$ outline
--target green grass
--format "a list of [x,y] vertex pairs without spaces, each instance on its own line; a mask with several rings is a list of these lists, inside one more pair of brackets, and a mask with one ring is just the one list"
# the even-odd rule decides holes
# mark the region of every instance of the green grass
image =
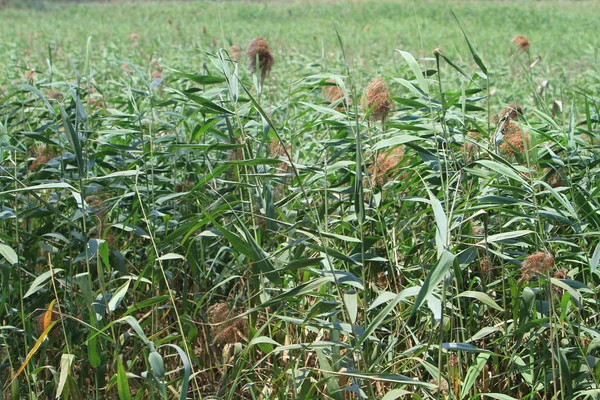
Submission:
[[[234,398],[595,399],[600,395],[599,302],[600,218],[598,148],[600,81],[597,64],[600,5],[593,2],[394,2],[389,1],[288,3],[204,2],[65,5],[42,3],[0,11],[0,46],[0,261],[2,280],[0,301],[0,380],[3,398]],[[261,92],[244,55],[238,64],[226,53],[231,45],[245,46],[259,34],[267,39],[277,61]],[[394,103],[383,123],[362,100],[364,87],[375,77],[383,77]],[[352,102],[349,107],[322,97],[332,79]],[[498,115],[507,103],[521,104],[524,114],[507,119]],[[519,33],[531,39],[530,52],[519,52],[510,40]]]

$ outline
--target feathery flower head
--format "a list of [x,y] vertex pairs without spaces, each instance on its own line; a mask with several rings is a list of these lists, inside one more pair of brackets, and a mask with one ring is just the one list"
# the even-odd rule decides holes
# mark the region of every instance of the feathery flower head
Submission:
[[502,119],[504,117],[509,116],[507,117],[513,120],[518,118],[518,117],[523,115],[523,110],[521,106],[517,104],[508,104],[498,115],[499,119]]
[[553,255],[547,252],[537,252],[526,257],[522,264],[521,269],[521,276],[520,281],[528,282],[536,275],[545,275],[553,268],[555,264],[555,260]]
[[229,54],[232,60],[238,61],[241,59],[242,53],[240,46],[236,45],[232,45],[229,49]]
[[511,41],[516,45],[521,52],[528,52],[530,47],[530,40],[528,39],[524,36],[519,34],[514,37]]
[[372,184],[382,186],[390,180],[390,172],[403,160],[405,153],[405,148],[403,147],[396,147],[390,151],[379,154],[372,165],[370,166],[368,170],[371,176],[371,180]]
[[249,60],[249,67],[252,73],[259,71],[260,73],[261,85],[262,85],[267,74],[269,74],[275,62],[273,54],[269,48],[268,43],[263,37],[256,37],[249,42],[247,53]]
[[391,96],[387,85],[382,78],[375,78],[368,84],[363,97],[363,107],[371,111],[371,119],[376,120],[384,120],[387,116],[393,106],[393,102],[390,98]]
[[503,130],[504,137],[502,142],[499,147],[501,154],[508,156],[513,155],[518,156],[524,153],[529,147],[529,136],[527,132],[522,130],[519,124],[509,120],[507,120],[504,125]]

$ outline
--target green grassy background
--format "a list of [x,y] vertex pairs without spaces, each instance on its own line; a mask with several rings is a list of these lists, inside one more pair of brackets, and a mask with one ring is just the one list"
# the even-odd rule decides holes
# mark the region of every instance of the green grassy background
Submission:
[[[566,88],[585,87],[597,84],[600,37],[594,33],[600,31],[600,4],[592,1],[567,2],[559,1],[463,1],[243,2],[229,2],[205,2],[66,5],[49,3],[39,9],[6,9],[0,14],[3,57],[0,73],[4,83],[15,82],[27,67],[34,67],[43,78],[48,78],[47,60],[51,50],[55,73],[60,77],[72,77],[74,69],[82,70],[88,36],[92,38],[92,58],[95,68],[105,74],[117,73],[119,64],[114,60],[128,60],[142,66],[159,57],[165,65],[173,68],[199,71],[206,67],[206,53],[235,44],[245,48],[250,38],[262,35],[268,39],[278,62],[272,74],[282,86],[288,86],[294,79],[318,72],[346,74],[336,31],[341,35],[349,61],[362,85],[376,75],[395,76],[405,66],[395,49],[408,51],[417,56],[432,58],[432,49],[441,47],[446,55],[460,65],[473,66],[466,43],[450,11],[454,11],[488,67],[496,95],[493,100],[497,105],[510,101],[527,103],[528,83],[523,80],[519,62],[528,60],[516,56],[511,40],[518,33],[531,39],[532,60],[539,56],[543,58],[533,71],[538,85],[543,80],[549,80],[553,97],[561,99]],[[130,37],[135,32],[140,38],[140,48],[132,48]],[[426,67],[435,67],[430,61]]]

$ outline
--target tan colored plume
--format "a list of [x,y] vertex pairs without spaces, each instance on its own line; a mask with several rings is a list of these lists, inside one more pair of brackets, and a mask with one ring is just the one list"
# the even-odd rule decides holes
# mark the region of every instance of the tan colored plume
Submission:
[[368,110],[371,110],[370,118],[374,120],[385,120],[393,105],[388,87],[384,80],[381,78],[374,78],[366,87],[363,98],[363,107]]
[[249,60],[249,68],[252,73],[260,72],[260,80],[261,86],[263,85],[265,78],[270,72],[274,64],[275,60],[267,41],[262,37],[256,37],[249,42],[247,53]]

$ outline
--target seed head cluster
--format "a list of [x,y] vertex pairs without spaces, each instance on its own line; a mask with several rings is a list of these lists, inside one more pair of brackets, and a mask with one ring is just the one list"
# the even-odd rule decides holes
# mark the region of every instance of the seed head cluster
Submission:
[[379,185],[381,186],[388,182],[391,178],[389,173],[403,160],[405,153],[405,147],[397,147],[389,152],[382,153],[377,156],[375,162],[370,166],[369,170],[372,185]]
[[324,98],[331,102],[334,102],[344,97],[344,94],[342,88],[336,85],[335,84],[335,80],[331,79],[330,79],[326,81],[330,83],[334,83],[333,85],[329,85],[323,86],[322,90],[322,94]]
[[[289,145],[285,146],[277,139],[273,139],[270,143],[269,148],[271,157],[289,161],[288,154],[291,154],[291,148]],[[284,172],[289,170],[287,162],[283,162],[276,167]]]
[[499,147],[500,153],[506,156],[512,156],[510,155],[518,156],[524,153],[529,147],[529,136],[527,132],[522,130],[519,124],[510,120],[507,120],[504,125],[503,132],[504,137],[502,142]]
[[517,35],[511,40],[513,44],[514,43],[521,52],[528,52],[530,48],[530,40],[524,36],[522,35]]
[[231,45],[229,49],[229,54],[232,60],[238,61],[241,59],[242,55],[242,51],[239,45]]
[[260,72],[261,86],[264,82],[265,78],[270,72],[275,62],[274,57],[270,49],[267,41],[262,37],[256,37],[249,42],[247,53],[249,60],[249,67],[252,73]]
[[394,102],[390,98],[390,92],[388,87],[382,78],[375,78],[367,85],[363,98],[363,107],[371,111],[371,119],[384,121],[391,110]]
[[545,275],[554,267],[555,263],[554,256],[547,252],[537,252],[526,257],[522,264],[521,269],[521,275],[520,282],[529,282],[534,276],[539,275]]
[[31,157],[34,158],[32,162],[29,166],[29,171],[31,172],[35,171],[40,167],[46,164],[54,158],[54,154],[53,150],[45,145],[42,145],[32,150]]
[[507,116],[509,119],[514,120],[523,115],[523,110],[521,106],[517,104],[509,104],[499,113],[498,117],[501,119]]
[[246,340],[248,336],[247,318],[245,317],[234,318],[237,310],[230,311],[229,306],[224,301],[213,305],[207,310],[209,323],[212,324],[211,329],[211,334],[214,343],[219,345],[230,344],[238,342],[241,340]]
[[[479,151],[479,147],[475,144],[470,141],[464,140],[463,150],[465,154],[466,160],[468,162],[475,160],[477,156]],[[471,139],[475,141],[481,140],[482,136],[481,132],[475,131],[467,132],[466,136]]]

